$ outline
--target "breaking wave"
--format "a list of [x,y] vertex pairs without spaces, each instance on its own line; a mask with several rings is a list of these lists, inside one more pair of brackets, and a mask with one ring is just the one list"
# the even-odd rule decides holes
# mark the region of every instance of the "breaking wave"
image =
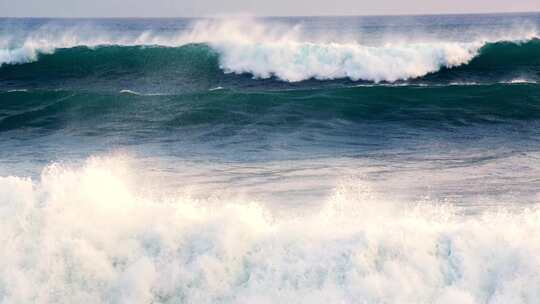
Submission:
[[125,303],[271,303],[534,303],[540,301],[540,273],[540,212],[536,209],[513,211],[493,210],[473,215],[462,215],[457,209],[434,203],[393,203],[373,195],[366,184],[351,182],[338,186],[322,207],[301,213],[293,212],[278,216],[261,202],[219,195],[204,199],[195,199],[188,194],[164,195],[157,184],[150,183],[132,159],[117,155],[105,157],[92,157],[80,166],[54,164],[46,167],[38,179],[14,176],[0,177],[0,240],[7,249],[0,252],[0,301],[7,303],[39,302],[44,303],[104,302]]
[[[250,74],[255,78],[267,78],[274,77],[287,82],[296,82],[310,79],[325,80],[349,78],[354,81],[391,82],[418,78],[441,71],[460,69],[482,71],[489,69],[526,65],[538,67],[540,60],[540,42],[535,31],[522,33],[516,36],[504,36],[497,39],[483,39],[468,42],[446,41],[389,41],[372,45],[354,40],[308,39],[303,37],[300,27],[284,29],[268,27],[260,23],[247,24],[236,22],[199,22],[190,30],[184,33],[165,35],[155,35],[146,32],[131,38],[114,38],[106,35],[89,38],[74,31],[65,33],[58,37],[36,33],[27,37],[21,45],[0,44],[0,64],[4,64],[0,74],[5,73],[6,65],[21,64],[45,60],[56,62],[59,66],[53,64],[52,69],[68,69],[60,65],[70,63],[69,59],[81,61],[98,69],[100,65],[109,65],[135,62],[135,68],[162,69],[188,66],[202,57],[207,58],[206,70],[222,69],[225,73]],[[188,50],[193,52],[186,56]]]

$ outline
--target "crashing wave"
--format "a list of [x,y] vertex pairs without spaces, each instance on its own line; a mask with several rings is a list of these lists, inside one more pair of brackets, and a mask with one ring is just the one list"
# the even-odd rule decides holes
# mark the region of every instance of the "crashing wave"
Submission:
[[79,34],[75,31],[68,31],[59,37],[54,38],[39,31],[28,36],[21,46],[0,49],[0,64],[12,64],[32,62],[38,60],[40,54],[49,54],[60,48],[70,48],[78,46],[96,47],[108,45],[127,46],[153,46],[176,47],[192,44],[207,44],[219,53],[219,65],[224,72],[238,74],[249,73],[255,78],[266,78],[275,77],[284,81],[295,82],[310,79],[326,80],[344,78],[377,82],[392,82],[421,77],[445,68],[451,68],[468,64],[481,53],[486,46],[502,41],[507,41],[518,44],[538,38],[537,31],[526,31],[509,36],[493,37],[467,42],[445,41],[400,41],[370,45],[354,40],[346,41],[306,38],[302,34],[301,27],[285,28],[281,26],[270,26],[260,22],[246,21],[226,21],[197,22],[189,31],[168,35],[146,32],[133,37],[113,37],[105,33],[90,36]]
[[396,204],[377,199],[365,186],[352,184],[340,186],[321,209],[297,218],[293,216],[278,217],[260,204],[224,197],[201,201],[187,195],[171,196],[160,194],[159,185],[150,185],[146,176],[131,168],[131,160],[121,156],[90,158],[82,167],[52,165],[46,168],[37,180],[13,176],[0,178],[0,240],[9,250],[0,251],[0,299],[7,303],[133,302],[242,303],[354,303],[537,303],[540,299],[540,256],[540,212],[535,209],[510,212],[501,210],[475,215],[461,215],[451,208],[428,203],[418,205]]

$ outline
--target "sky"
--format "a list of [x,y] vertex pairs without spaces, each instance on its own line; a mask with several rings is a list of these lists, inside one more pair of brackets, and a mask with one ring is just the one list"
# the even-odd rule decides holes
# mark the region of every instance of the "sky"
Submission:
[[78,0],[0,0],[0,16],[7,17],[183,17],[216,16],[243,14],[259,16],[299,16],[322,15],[370,15],[469,13],[514,12],[540,11],[540,0],[275,0],[267,1],[245,0]]

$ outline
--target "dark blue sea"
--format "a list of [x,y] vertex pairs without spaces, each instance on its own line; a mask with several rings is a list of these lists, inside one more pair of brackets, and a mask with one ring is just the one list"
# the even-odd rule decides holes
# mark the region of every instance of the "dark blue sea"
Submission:
[[174,19],[50,19],[0,18],[0,243],[0,303],[479,303],[540,303],[540,61],[540,13],[515,14],[404,16]]

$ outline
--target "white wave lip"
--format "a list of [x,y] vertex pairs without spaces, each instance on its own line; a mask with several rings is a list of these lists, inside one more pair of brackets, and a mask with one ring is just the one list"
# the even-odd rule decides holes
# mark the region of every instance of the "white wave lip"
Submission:
[[91,34],[79,32],[75,29],[66,30],[61,36],[50,34],[46,28],[29,35],[22,45],[14,48],[6,48],[4,43],[0,43],[0,65],[36,61],[39,53],[52,53],[55,49],[79,46],[95,47],[105,45],[155,45],[173,47],[194,43],[207,43],[220,53],[220,66],[225,72],[238,74],[247,73],[252,74],[254,78],[266,78],[275,77],[283,81],[296,82],[311,79],[325,80],[342,78],[379,82],[392,82],[420,77],[437,71],[444,67],[450,68],[466,64],[476,56],[480,48],[488,42],[503,41],[525,41],[538,37],[537,31],[528,29],[521,31],[512,30],[500,37],[486,37],[473,42],[427,41],[406,41],[387,43],[376,45],[365,45],[353,39],[345,39],[337,40],[325,37],[314,38],[306,38],[300,26],[285,26],[277,23],[268,24],[250,19],[200,21],[194,24],[193,28],[184,32],[166,35],[162,33],[144,32],[132,37],[117,37],[105,32],[100,32]]
[[276,77],[287,82],[296,82],[313,78],[320,80],[347,78],[354,80],[387,81],[391,82],[419,77],[438,70],[442,67],[453,67],[469,62],[484,43],[460,43],[444,42],[387,44],[379,46],[366,46],[354,41],[348,42],[334,42],[323,37],[316,40],[303,38],[301,26],[288,27],[276,25],[271,27],[251,20],[233,20],[222,22],[199,22],[190,33],[182,37],[182,40],[208,43],[220,53],[220,65],[225,72],[238,74],[247,73],[251,74],[256,78],[265,78]]
[[187,41],[208,43],[220,53],[221,68],[226,72],[239,74],[246,73],[252,74],[256,78],[265,78],[276,77],[282,81],[295,82],[311,79],[326,80],[344,78],[377,82],[392,82],[420,77],[437,71],[444,67],[450,68],[466,64],[478,55],[480,48],[488,42],[505,41],[526,41],[538,37],[537,29],[525,28],[519,30],[511,29],[506,33],[499,33],[497,37],[484,37],[472,42],[428,41],[408,41],[392,42],[369,46],[352,39],[343,38],[338,40],[334,37],[306,38],[300,25],[288,26],[277,24],[268,25],[249,19],[198,22],[192,31],[182,36],[180,40]]
[[216,45],[221,54],[221,66],[226,72],[237,73],[250,73],[257,78],[268,78],[274,76],[282,80],[294,82],[310,79],[327,80],[331,79],[348,78],[352,80],[365,80],[377,82],[386,81],[390,82],[420,77],[444,67],[451,68],[469,62],[476,54],[479,47],[474,45],[451,43],[423,43],[403,45],[389,45],[378,47],[364,46],[356,43],[346,44],[331,43],[325,44],[290,42],[283,44],[232,44]]
[[188,196],[155,197],[141,190],[144,172],[138,175],[125,159],[117,157],[90,158],[82,167],[48,166],[38,180],[13,176],[0,178],[0,240],[5,248],[0,253],[0,303],[360,303],[538,303],[540,299],[540,210],[534,209],[513,213],[501,211],[466,217],[458,215],[450,209],[429,205],[410,207],[379,201],[360,187],[340,186],[321,211],[297,217],[277,218],[258,204],[222,198],[215,204],[192,199]]
[[37,60],[38,51],[34,50],[36,49],[22,47],[24,48],[10,49],[0,49],[0,66],[3,64],[17,64],[31,62]]

